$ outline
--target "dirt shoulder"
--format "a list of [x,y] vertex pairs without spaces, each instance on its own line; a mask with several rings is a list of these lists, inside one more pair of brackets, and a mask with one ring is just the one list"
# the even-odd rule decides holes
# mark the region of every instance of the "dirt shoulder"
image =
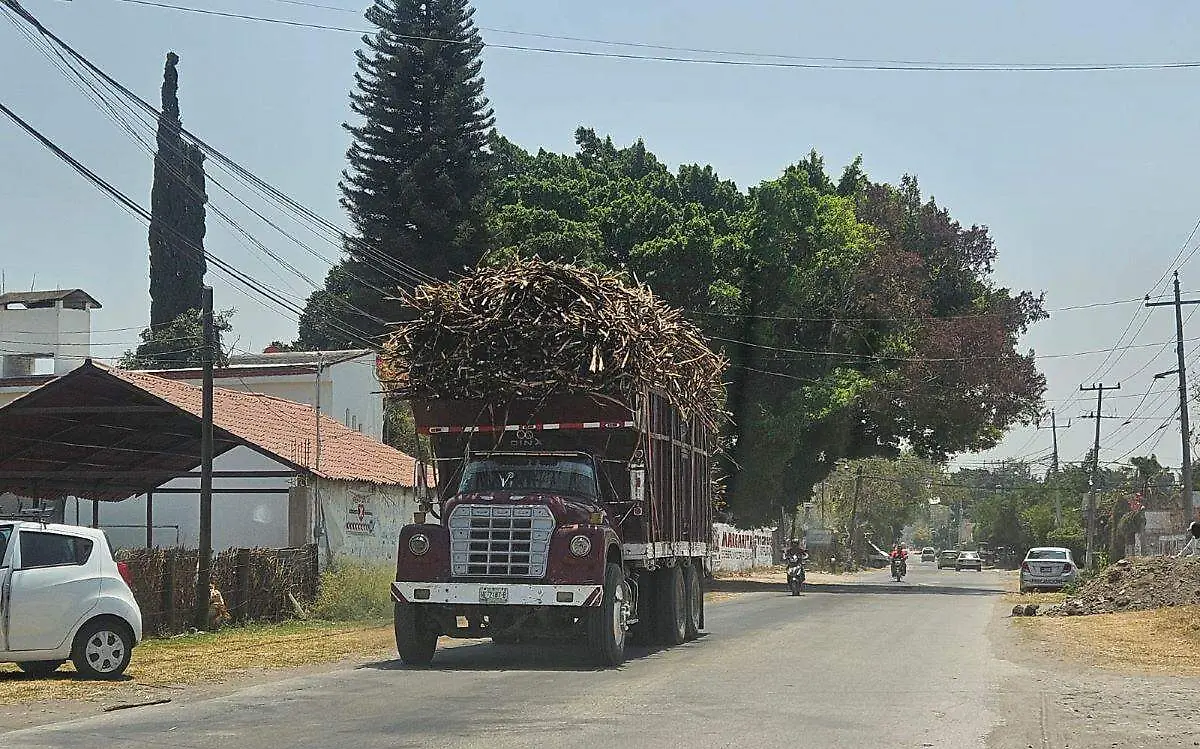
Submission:
[[1019,749],[1038,748],[1105,749],[1112,747],[1200,747],[1193,719],[1195,696],[1200,689],[1200,667],[1193,665],[1200,636],[1193,623],[1200,615],[1200,606],[1080,617],[1011,617],[1009,600],[997,600],[988,630],[989,645],[998,659],[996,678],[999,686],[997,710],[1004,720],[987,739],[988,749]]

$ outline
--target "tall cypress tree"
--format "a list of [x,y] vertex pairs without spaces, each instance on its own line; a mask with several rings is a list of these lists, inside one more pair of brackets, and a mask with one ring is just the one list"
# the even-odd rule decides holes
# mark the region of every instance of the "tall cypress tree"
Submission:
[[207,264],[203,256],[203,241],[205,234],[205,178],[200,148],[183,140],[178,98],[178,56],[171,51],[166,59],[162,89],[162,105],[158,125],[151,204],[152,216],[149,230],[151,325],[140,334],[143,340],[135,352],[127,352],[124,365],[143,367],[182,367],[199,363],[199,348],[182,345],[179,341],[200,336],[199,308],[202,304],[202,286]]
[[183,140],[178,97],[178,56],[171,51],[166,58],[162,91],[162,104],[157,131],[157,144],[151,200],[152,219],[149,227],[151,331],[163,330],[188,310],[201,308],[203,279],[207,264],[202,253],[205,230],[205,180],[203,168],[203,155],[198,147]]
[[[494,119],[484,92],[480,55],[484,45],[472,21],[474,11],[467,0],[375,0],[365,16],[379,31],[362,39],[367,49],[359,50],[351,108],[363,121],[345,126],[354,138],[347,154],[349,164],[341,179],[342,202],[353,223],[356,235],[346,238],[344,261],[330,272],[325,288],[311,296],[301,324],[301,343],[323,348],[360,344],[340,326],[373,335],[384,333],[386,322],[397,320],[400,312],[392,292],[402,274],[396,271],[397,261],[441,280],[478,261],[487,247],[482,205],[487,165],[486,145]],[[346,301],[369,315],[350,312]]]

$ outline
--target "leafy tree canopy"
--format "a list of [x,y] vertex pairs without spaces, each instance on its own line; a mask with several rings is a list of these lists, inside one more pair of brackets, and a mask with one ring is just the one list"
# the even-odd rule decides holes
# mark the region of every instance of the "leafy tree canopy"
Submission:
[[895,456],[905,447],[931,460],[995,445],[1009,426],[1035,418],[1045,384],[1031,354],[1018,351],[1018,337],[1044,315],[1041,297],[1000,287],[990,280],[996,249],[985,227],[963,227],[931,198],[923,198],[915,178],[905,177],[898,186],[872,182],[857,159],[834,180],[815,151],[777,177],[744,191],[707,166],[685,165],[672,172],[639,141],[624,149],[581,127],[575,154],[530,153],[501,137],[494,137],[488,224],[493,243],[486,262],[530,254],[620,269],[650,284],[658,294],[689,312],[731,360],[730,505],[738,519],[750,522],[777,517],[780,508],[788,510],[842,457]]
[[[164,326],[144,329],[140,335],[142,342],[135,351],[126,351],[116,366],[125,369],[173,369],[198,367],[203,364],[204,335],[200,309],[189,309]],[[214,332],[216,337],[215,366],[226,366],[227,359],[220,344],[221,336],[232,331],[231,319],[237,310],[229,309],[214,314]]]

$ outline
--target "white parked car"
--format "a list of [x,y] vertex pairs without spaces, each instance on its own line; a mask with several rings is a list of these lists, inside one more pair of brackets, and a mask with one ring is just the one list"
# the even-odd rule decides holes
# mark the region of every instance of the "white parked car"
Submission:
[[1060,547],[1037,547],[1029,550],[1020,568],[1020,593],[1033,589],[1059,589],[1078,580],[1079,572],[1069,549]]
[[0,662],[11,662],[30,675],[48,675],[70,658],[79,673],[95,678],[114,678],[123,673],[130,661],[132,649],[142,637],[142,615],[130,589],[125,566],[114,561],[107,539],[102,530],[76,526],[0,520]]

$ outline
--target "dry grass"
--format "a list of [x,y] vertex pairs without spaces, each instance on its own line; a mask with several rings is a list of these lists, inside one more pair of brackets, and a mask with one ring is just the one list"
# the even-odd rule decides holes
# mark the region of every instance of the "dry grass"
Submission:
[[1098,667],[1127,671],[1169,672],[1177,676],[1200,676],[1200,604],[1151,610],[1069,617],[1038,617],[1014,619],[1014,624],[1026,635],[1049,644],[1067,656]]
[[259,625],[228,629],[220,632],[147,640],[136,648],[125,680],[110,682],[84,680],[74,672],[69,663],[51,678],[35,679],[25,676],[14,665],[0,664],[0,704],[44,700],[81,700],[104,701],[131,699],[144,694],[188,685],[218,683],[236,675],[257,671],[336,661],[351,656],[384,656],[394,649],[393,629],[378,622],[364,623],[289,622],[275,625]]

